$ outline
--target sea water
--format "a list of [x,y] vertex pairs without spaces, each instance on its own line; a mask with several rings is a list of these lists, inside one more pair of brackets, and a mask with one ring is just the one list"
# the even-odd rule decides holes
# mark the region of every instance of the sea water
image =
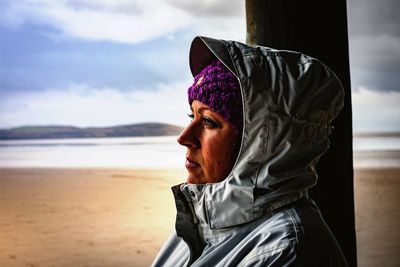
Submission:
[[[185,160],[185,153],[186,149],[178,144],[174,135],[165,137],[130,137],[108,138],[85,138],[63,139],[19,140],[0,140],[0,168],[11,167],[21,168],[26,167],[74,167],[135,168],[183,168]],[[353,141],[354,157],[354,167],[400,167],[400,137],[371,137],[355,137]]]
[[184,166],[185,158],[185,149],[179,145],[176,140],[176,136],[169,136],[165,137],[130,137],[108,138],[85,138],[63,139],[21,140],[0,140],[0,167],[98,167],[145,168],[174,168]]
[[387,168],[400,167],[400,137],[396,137],[368,136],[357,136],[353,138],[353,164],[355,168],[367,168],[372,167]]

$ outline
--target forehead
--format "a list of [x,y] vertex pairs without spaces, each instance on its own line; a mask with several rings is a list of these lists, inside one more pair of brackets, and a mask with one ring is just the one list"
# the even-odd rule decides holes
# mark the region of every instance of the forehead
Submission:
[[202,114],[205,112],[207,112],[207,114],[213,115],[213,117],[222,121],[225,122],[225,119],[217,112],[212,109],[211,108],[211,107],[197,100],[194,100],[191,106],[191,111],[195,113]]
[[194,100],[190,107],[192,111],[197,111],[199,112],[205,110],[209,110],[213,112],[214,112],[208,105],[201,102],[197,100]]

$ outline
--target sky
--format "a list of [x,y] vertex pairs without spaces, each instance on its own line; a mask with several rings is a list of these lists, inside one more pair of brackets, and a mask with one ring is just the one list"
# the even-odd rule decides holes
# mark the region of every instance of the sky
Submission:
[[[71,125],[83,127],[92,126],[107,126],[146,122],[163,122],[184,126],[188,121],[187,114],[189,109],[185,92],[192,81],[188,63],[188,56],[191,40],[198,35],[245,42],[246,27],[244,0],[149,0],[145,1],[127,0],[110,1],[106,0],[1,0],[0,19],[0,129],[27,125]],[[352,85],[353,117],[353,131],[400,131],[400,20],[394,11],[399,10],[399,0],[348,0],[349,42]]]

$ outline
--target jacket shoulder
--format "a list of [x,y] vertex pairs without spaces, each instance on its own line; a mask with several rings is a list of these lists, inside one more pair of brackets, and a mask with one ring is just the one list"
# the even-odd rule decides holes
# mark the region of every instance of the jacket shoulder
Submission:
[[275,214],[270,218],[262,223],[249,234],[247,244],[242,244],[242,248],[245,255],[238,265],[239,266],[290,266],[297,259],[299,243],[301,238],[299,222],[290,211],[285,210]]
[[[347,267],[348,265],[334,237],[320,215],[319,211],[310,201],[303,201],[293,208],[285,209],[271,217],[255,236],[258,240],[257,245],[243,259],[238,266],[298,266],[311,267],[324,266]],[[264,235],[268,233],[264,238],[258,237]]]
[[158,254],[151,266],[153,267],[172,266],[185,266],[189,259],[189,250],[185,243],[176,235],[175,231],[164,244]]

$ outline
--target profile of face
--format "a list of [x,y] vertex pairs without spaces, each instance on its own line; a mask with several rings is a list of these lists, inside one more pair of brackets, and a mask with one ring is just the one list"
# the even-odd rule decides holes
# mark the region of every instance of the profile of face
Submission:
[[187,147],[186,159],[185,166],[188,171],[187,183],[194,184],[216,183],[225,179],[230,172],[235,162],[237,156],[237,152],[240,140],[240,135],[233,125],[225,120],[221,115],[211,110],[209,106],[196,100],[191,105],[192,114],[190,114],[191,120],[190,124],[186,127],[177,140],[179,144]]

